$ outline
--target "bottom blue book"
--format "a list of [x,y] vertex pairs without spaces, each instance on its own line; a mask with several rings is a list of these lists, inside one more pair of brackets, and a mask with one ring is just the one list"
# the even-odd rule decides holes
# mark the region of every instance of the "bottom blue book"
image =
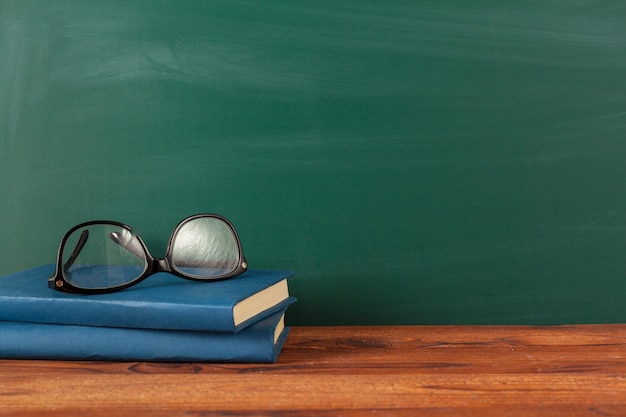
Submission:
[[260,321],[237,333],[117,328],[17,322],[0,321],[0,358],[9,359],[84,360],[105,361],[202,362],[259,363],[275,363],[290,329],[284,325],[285,309]]

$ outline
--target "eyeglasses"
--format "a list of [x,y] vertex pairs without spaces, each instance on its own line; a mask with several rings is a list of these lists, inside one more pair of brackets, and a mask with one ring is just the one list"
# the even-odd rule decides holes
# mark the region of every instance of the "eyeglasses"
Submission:
[[154,258],[149,252],[143,240],[128,225],[111,221],[93,221],[80,224],[69,230],[62,239],[58,252],[56,270],[48,281],[48,287],[64,292],[88,294],[105,293],[125,289],[142,281],[151,275],[160,272],[167,272],[186,279],[200,281],[211,281],[231,278],[244,272],[248,267],[242,251],[240,240],[234,227],[225,217],[213,214],[198,214],[184,219],[176,227],[170,237],[165,257],[161,259]]

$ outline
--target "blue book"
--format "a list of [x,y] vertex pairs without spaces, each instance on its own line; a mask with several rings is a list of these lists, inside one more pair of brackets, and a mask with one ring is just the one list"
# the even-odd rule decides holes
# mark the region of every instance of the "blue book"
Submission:
[[198,362],[261,363],[275,363],[290,329],[284,325],[284,310],[273,314],[237,333],[118,328],[0,321],[0,358],[7,359],[118,361]]
[[283,309],[296,300],[289,295],[287,280],[293,271],[251,270],[231,279],[213,282],[201,282],[186,280],[167,273],[158,273],[130,288],[115,293],[89,295],[71,294],[52,290],[47,287],[47,280],[54,270],[54,265],[46,265],[0,277],[0,321],[80,325],[87,326],[228,332],[237,332],[265,317]]

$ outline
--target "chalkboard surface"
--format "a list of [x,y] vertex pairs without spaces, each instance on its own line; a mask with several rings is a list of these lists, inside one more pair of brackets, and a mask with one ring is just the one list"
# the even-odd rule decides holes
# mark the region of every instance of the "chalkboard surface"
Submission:
[[0,274],[53,262],[60,238],[73,224],[94,219],[114,219],[137,227],[153,253],[162,255],[172,228],[182,217],[201,212],[220,213],[237,226],[251,268],[295,269],[290,291],[300,299],[288,316],[290,324],[514,323],[626,322],[626,2],[619,0],[593,1],[273,1],[1,0],[0,9]]

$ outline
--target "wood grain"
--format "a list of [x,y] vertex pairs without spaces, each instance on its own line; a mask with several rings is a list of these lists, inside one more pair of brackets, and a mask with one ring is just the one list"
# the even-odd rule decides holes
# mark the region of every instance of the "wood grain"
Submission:
[[186,363],[182,364],[38,361],[0,360],[0,415],[98,415],[178,415],[371,416],[459,415],[504,416],[558,415],[577,416],[626,416],[626,325],[580,325],[551,327],[499,326],[294,327],[277,364],[271,365]]

